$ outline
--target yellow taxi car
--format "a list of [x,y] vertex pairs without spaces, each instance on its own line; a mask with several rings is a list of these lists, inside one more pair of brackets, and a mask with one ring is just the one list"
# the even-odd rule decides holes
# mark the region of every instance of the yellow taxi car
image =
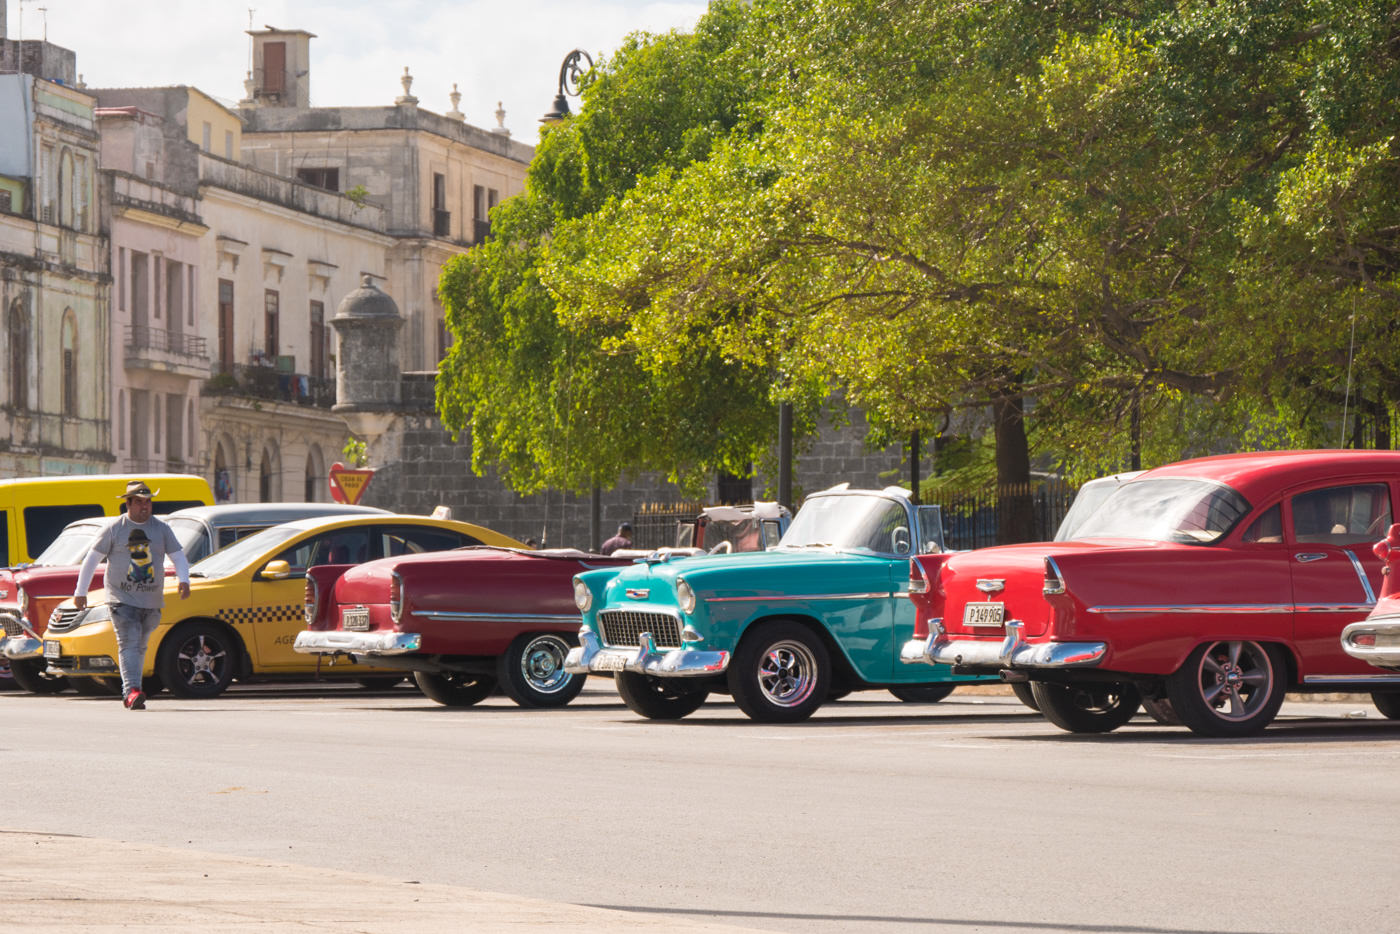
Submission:
[[[304,677],[318,673],[316,658],[293,652],[295,637],[304,628],[303,605],[306,571],[309,567],[350,566],[377,558],[479,545],[525,548],[521,542],[472,523],[419,516],[384,514],[300,519],[270,528],[236,542],[191,566],[189,598],[180,600],[174,577],[167,580],[162,621],[150,639],[143,669],[148,694],[163,687],[179,698],[206,698],[220,695],[235,678],[255,680]],[[71,599],[61,604],[49,621],[42,645],[49,674],[73,677],[89,676],[115,693],[119,690],[116,641],[104,590],[90,593],[86,610],[78,610]],[[319,669],[319,675],[354,678],[366,674],[352,666]]]

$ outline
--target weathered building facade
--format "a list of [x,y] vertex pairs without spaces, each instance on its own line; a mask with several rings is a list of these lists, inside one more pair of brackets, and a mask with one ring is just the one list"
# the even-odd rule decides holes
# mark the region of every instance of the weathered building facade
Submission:
[[98,139],[92,97],[73,87],[74,54],[44,42],[7,40],[0,25],[0,71],[14,71],[0,74],[0,363],[0,476],[102,472],[110,468],[108,323],[106,313],[109,285],[106,244],[97,197]]

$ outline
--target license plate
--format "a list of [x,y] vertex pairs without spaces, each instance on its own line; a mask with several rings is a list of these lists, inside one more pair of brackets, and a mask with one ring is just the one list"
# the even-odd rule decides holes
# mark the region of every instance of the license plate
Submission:
[[617,654],[600,654],[594,658],[593,669],[603,671],[621,671],[625,670],[627,664],[630,659],[625,655]]
[[964,625],[974,627],[999,627],[1003,625],[1004,619],[1004,604],[999,602],[973,602],[965,605],[964,616]]
[[342,615],[342,629],[349,631],[368,631],[370,627],[370,617],[367,607],[343,608]]
[[45,640],[43,644],[43,656],[47,659],[57,659],[62,656],[61,647],[61,642],[54,640]]

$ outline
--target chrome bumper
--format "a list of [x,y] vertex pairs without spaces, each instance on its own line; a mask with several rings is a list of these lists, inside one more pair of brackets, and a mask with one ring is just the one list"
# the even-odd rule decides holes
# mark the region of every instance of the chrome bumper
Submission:
[[[1383,669],[1400,671],[1400,617],[1366,619],[1348,625],[1342,630],[1341,641],[1343,649],[1351,656]],[[1357,637],[1364,637],[1369,644],[1357,644]]]
[[1107,652],[1107,644],[1102,642],[1060,643],[1026,643],[1023,632],[1024,626],[1020,621],[1012,620],[1005,623],[1005,637],[1001,643],[950,639],[939,625],[935,625],[935,633],[926,639],[912,639],[901,647],[900,660],[908,664],[924,664],[999,669],[1032,668],[1096,668]]
[[6,637],[0,644],[0,654],[9,659],[13,660],[42,657],[42,640],[26,635]]
[[293,645],[294,652],[305,654],[398,655],[420,652],[421,634],[415,633],[380,632],[349,632],[337,630],[314,631],[306,630],[297,635]]
[[642,633],[639,638],[640,645],[635,648],[605,648],[593,631],[585,630],[580,633],[580,645],[571,649],[564,663],[565,671],[574,674],[604,673],[624,671],[662,677],[693,677],[722,674],[727,668],[730,658],[729,651],[705,651],[679,648],[663,651],[657,650],[651,633]]

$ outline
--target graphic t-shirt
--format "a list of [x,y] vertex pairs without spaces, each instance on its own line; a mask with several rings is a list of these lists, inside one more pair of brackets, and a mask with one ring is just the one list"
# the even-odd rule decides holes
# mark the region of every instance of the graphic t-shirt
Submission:
[[167,554],[181,550],[181,545],[170,527],[162,520],[153,516],[141,525],[132,521],[125,514],[116,518],[100,532],[91,548],[108,558],[104,584],[109,600],[143,608],[161,608],[164,604],[163,596],[165,584],[164,559]]

